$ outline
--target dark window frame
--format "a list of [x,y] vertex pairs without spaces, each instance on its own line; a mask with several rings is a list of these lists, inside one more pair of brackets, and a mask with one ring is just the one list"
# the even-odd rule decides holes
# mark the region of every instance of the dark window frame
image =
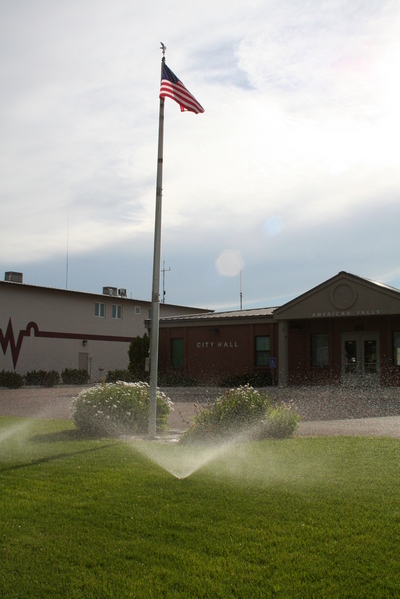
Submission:
[[113,304],[112,307],[112,318],[115,319],[119,320],[122,319],[122,305],[120,304]]
[[94,313],[95,317],[104,318],[105,318],[105,304],[102,302],[95,302],[95,308]]
[[[270,367],[271,345],[271,339],[270,335],[257,335],[254,337],[255,359],[255,366],[259,368],[262,367]],[[260,348],[259,345],[261,345],[261,340],[263,340],[265,339],[267,343],[265,348]]]
[[[170,348],[171,346],[171,368],[183,368],[184,364],[184,341],[183,337],[181,338],[172,338]],[[179,346],[178,344],[179,341]]]
[[[312,368],[327,368],[330,366],[329,357],[329,335],[326,333],[317,333],[315,334],[311,334],[310,338],[311,350],[311,364]],[[318,342],[323,340],[326,344],[318,346]],[[325,358],[321,358],[320,356],[322,352],[326,352],[325,354]],[[313,344],[315,340],[317,343]]]
[[400,367],[400,331],[393,331],[392,335],[393,353],[393,365],[396,367]]

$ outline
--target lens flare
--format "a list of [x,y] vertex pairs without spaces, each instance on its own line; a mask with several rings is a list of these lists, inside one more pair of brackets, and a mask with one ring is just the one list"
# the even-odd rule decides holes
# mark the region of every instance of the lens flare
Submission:
[[216,261],[215,265],[218,272],[221,276],[228,277],[233,277],[238,275],[244,266],[244,262],[242,257],[239,251],[233,250],[224,250],[220,255]]

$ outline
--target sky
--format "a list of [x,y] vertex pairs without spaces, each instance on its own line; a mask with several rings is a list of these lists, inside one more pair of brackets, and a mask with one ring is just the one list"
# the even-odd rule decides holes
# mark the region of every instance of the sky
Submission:
[[104,286],[123,288],[134,298],[151,301],[158,136],[161,41],[166,45],[166,63],[206,110],[203,114],[183,113],[172,99],[165,100],[161,292],[168,303],[220,310],[239,309],[241,291],[243,308],[279,306],[344,270],[400,289],[400,4],[394,0],[205,0],[200,4],[187,0],[133,2],[129,0],[2,0],[0,7],[0,278],[7,271],[22,272],[26,284],[100,293]]

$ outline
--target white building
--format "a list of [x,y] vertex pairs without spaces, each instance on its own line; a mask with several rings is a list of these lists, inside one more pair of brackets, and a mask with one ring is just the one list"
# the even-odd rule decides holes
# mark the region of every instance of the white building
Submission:
[[[103,288],[103,294],[98,294],[57,289],[23,284],[21,273],[6,273],[5,280],[0,282],[0,370],[14,370],[21,374],[35,370],[55,370],[61,373],[66,368],[77,369],[87,369],[93,382],[99,381],[111,370],[127,368],[129,344],[135,336],[144,336],[146,329],[143,321],[151,316],[151,302],[127,298],[125,290],[111,287]],[[202,309],[166,304],[160,304],[160,316],[170,316],[208,312]]]

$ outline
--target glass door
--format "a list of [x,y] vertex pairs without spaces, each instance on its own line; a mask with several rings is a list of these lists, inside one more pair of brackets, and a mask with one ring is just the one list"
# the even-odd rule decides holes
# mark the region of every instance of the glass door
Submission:
[[345,375],[357,373],[358,367],[359,368],[357,339],[350,339],[344,341],[345,365]]
[[351,334],[346,333],[342,335],[341,351],[342,371],[342,383],[349,386],[369,386],[379,384],[379,333],[372,333],[358,332]]
[[377,343],[376,339],[364,339],[364,372],[366,375],[377,374]]

